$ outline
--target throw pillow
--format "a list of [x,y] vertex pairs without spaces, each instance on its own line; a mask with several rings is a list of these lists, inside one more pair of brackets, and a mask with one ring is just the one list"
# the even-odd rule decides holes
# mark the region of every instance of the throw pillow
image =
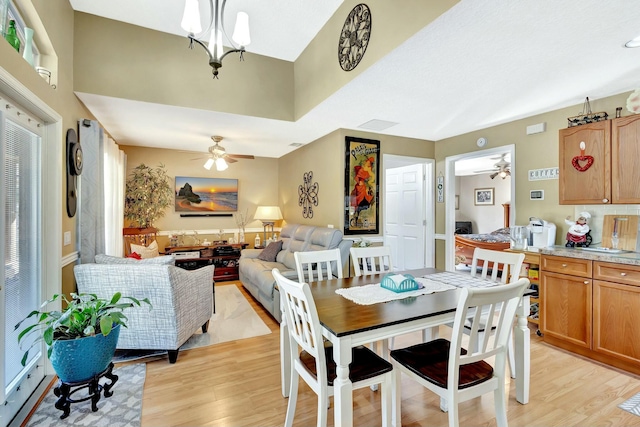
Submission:
[[154,240],[148,247],[141,245],[130,244],[131,252],[135,252],[141,255],[142,259],[152,258],[159,256],[157,241]]
[[271,242],[260,254],[259,254],[257,258],[264,261],[271,262],[275,262],[277,254],[281,251],[283,241]]

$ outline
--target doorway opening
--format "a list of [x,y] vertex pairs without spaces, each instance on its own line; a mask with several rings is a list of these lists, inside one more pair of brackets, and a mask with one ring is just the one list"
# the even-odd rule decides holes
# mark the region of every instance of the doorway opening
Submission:
[[[516,195],[515,190],[516,186],[515,179],[516,174],[515,153],[515,145],[511,144],[494,148],[446,157],[445,162],[445,189],[456,189],[456,164],[462,161],[485,158],[490,158],[498,159],[497,163],[504,157],[511,159],[509,167],[510,180],[509,197],[508,203],[510,204],[509,226],[513,225],[515,218],[515,204]],[[456,196],[455,191],[445,191],[445,267],[447,271],[453,271],[455,268],[455,241],[454,234],[456,227]],[[499,173],[493,179],[500,179]],[[494,174],[490,171],[484,173]],[[474,229],[474,233],[478,232]]]

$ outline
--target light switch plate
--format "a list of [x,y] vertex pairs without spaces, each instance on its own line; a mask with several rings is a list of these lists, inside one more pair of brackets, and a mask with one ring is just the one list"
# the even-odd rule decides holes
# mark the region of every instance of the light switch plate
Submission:
[[70,231],[65,231],[63,237],[64,242],[64,246],[70,245],[71,243],[71,235]]

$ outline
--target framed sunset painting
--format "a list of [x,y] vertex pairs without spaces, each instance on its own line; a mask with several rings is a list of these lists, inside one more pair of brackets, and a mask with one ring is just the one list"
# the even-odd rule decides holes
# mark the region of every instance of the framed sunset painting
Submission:
[[175,211],[183,213],[196,213],[225,212],[233,212],[237,211],[238,201],[238,179],[186,177],[181,177],[177,176],[175,179]]

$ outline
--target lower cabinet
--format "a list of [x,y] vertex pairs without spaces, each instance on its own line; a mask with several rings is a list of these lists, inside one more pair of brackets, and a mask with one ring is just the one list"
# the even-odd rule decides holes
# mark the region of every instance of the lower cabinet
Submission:
[[542,309],[541,329],[545,337],[552,336],[586,348],[590,348],[592,341],[592,283],[591,279],[548,272],[544,272],[541,276],[541,285]]
[[640,300],[640,266],[546,255],[541,257],[541,273],[540,278],[542,305],[540,328],[546,342],[636,374],[640,374]]
[[640,286],[637,286],[594,280],[593,285],[593,349],[600,353],[636,364],[640,364]]

